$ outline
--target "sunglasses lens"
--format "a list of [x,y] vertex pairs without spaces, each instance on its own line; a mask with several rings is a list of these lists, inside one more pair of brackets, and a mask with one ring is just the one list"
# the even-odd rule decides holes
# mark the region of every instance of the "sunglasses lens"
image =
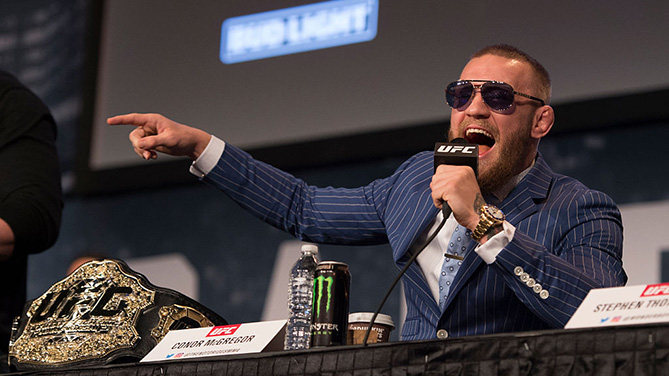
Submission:
[[474,89],[473,84],[469,82],[457,81],[448,85],[446,91],[446,98],[447,102],[451,107],[455,109],[459,109],[465,106],[469,101],[473,93]]
[[488,82],[481,87],[481,94],[485,102],[492,110],[499,111],[506,111],[512,108],[514,101],[514,97],[513,88],[509,85],[504,83]]

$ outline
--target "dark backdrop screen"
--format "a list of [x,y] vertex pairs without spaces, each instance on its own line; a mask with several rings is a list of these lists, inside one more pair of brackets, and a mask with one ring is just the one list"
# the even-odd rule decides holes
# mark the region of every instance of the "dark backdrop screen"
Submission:
[[159,112],[180,122],[206,129],[227,141],[248,149],[288,144],[447,120],[450,114],[442,95],[446,84],[456,79],[470,55],[484,45],[499,43],[513,44],[533,55],[547,67],[554,79],[553,102],[557,103],[652,89],[669,85],[666,19],[669,3],[660,1],[637,3],[625,1],[601,2],[563,1],[559,2],[499,1],[460,2],[444,1],[378,1],[378,29],[374,39],[358,43],[225,65],[220,59],[222,23],[228,18],[310,4],[314,1],[262,0],[193,1],[173,0],[116,0],[104,2],[93,129],[88,167],[93,171],[123,167],[142,162],[129,147],[126,127],[114,128],[106,126],[105,119],[111,115],[130,112]]

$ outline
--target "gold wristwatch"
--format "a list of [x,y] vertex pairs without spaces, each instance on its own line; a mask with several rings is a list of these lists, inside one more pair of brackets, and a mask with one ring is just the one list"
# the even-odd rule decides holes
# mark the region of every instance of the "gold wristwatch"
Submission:
[[480,218],[479,222],[473,232],[471,236],[474,240],[478,242],[493,226],[503,223],[505,219],[505,215],[501,210],[496,207],[492,205],[484,205],[481,210]]

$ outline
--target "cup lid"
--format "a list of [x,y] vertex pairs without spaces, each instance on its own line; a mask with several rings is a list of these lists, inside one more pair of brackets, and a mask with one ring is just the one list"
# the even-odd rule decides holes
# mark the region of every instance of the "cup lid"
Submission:
[[[358,312],[349,314],[348,323],[356,323],[360,322],[369,323],[374,315],[372,312]],[[387,325],[395,329],[395,325],[390,315],[383,314],[379,313],[375,319],[375,323],[378,324]]]

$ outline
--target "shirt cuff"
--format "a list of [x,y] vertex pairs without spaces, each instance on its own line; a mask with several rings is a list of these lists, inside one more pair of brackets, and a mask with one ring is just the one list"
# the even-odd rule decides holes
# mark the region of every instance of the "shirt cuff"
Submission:
[[203,152],[191,165],[189,171],[194,175],[201,179],[205,177],[216,165],[220,159],[225,149],[225,142],[212,135],[211,140]]
[[503,231],[494,235],[494,236],[490,238],[482,245],[477,246],[475,250],[478,255],[488,264],[491,264],[495,262],[497,254],[512,240],[515,233],[515,227],[505,220],[502,225],[503,227]]

